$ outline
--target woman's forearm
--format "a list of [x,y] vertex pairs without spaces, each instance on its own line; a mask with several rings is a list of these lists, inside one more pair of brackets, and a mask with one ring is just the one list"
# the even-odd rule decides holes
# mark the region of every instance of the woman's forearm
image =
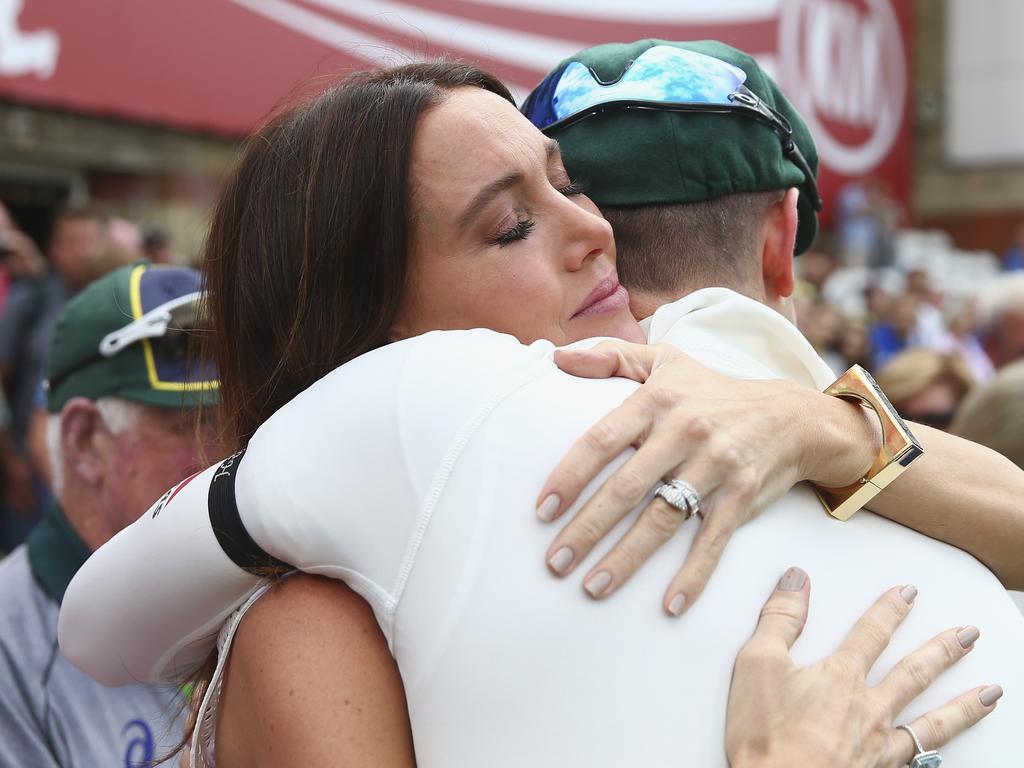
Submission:
[[[1024,589],[1024,472],[1003,456],[976,443],[913,422],[909,426],[924,449],[924,455],[866,506],[870,511],[966,551],[990,568],[1007,588]],[[801,476],[826,487],[841,487],[856,480],[849,475],[850,467],[867,467],[879,448],[878,421],[866,408],[822,395],[815,402],[809,399],[808,412],[818,424],[811,430],[806,454],[808,463]]]
[[909,424],[924,449],[924,455],[906,472],[893,482],[867,506],[871,511],[969,552],[993,571],[1007,588],[1024,589],[1024,471],[999,454],[983,446],[923,425]]

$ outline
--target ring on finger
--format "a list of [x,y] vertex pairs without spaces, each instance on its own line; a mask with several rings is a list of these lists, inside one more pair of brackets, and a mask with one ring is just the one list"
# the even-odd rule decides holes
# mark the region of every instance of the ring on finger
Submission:
[[691,483],[681,479],[670,479],[656,487],[655,496],[662,498],[672,507],[683,513],[684,520],[695,514],[702,517],[700,513],[701,496]]
[[942,762],[942,759],[936,750],[925,750],[916,734],[909,724],[898,725],[897,728],[905,730],[911,737],[913,741],[916,754],[911,759],[908,764],[908,768],[939,768]]

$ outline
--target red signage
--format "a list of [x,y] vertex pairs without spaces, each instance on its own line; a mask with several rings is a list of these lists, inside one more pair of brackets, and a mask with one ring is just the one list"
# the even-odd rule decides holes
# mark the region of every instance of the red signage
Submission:
[[887,180],[895,196],[905,201],[908,189],[909,133],[907,112],[910,26],[909,0],[721,0],[717,3],[640,0],[625,4],[606,0],[565,0],[555,6],[540,0],[95,0],[0,0],[0,98],[199,131],[236,135],[248,133],[280,102],[310,79],[354,68],[396,63],[446,53],[483,63],[523,95],[560,59],[587,45],[653,36],[670,39],[719,39],[752,53],[776,77],[811,125],[822,156],[822,192],[828,199],[842,180],[872,176]]

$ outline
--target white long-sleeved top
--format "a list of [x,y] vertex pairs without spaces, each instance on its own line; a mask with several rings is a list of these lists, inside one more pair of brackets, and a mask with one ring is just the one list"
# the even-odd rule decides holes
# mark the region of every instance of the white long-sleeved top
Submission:
[[[732,662],[756,622],[760,606],[785,568],[798,563],[812,575],[811,619],[793,654],[807,662],[833,652],[861,612],[893,585],[913,583],[921,589],[915,608],[872,675],[875,680],[899,658],[944,628],[974,623],[983,631],[977,648],[902,714],[908,719],[976,685],[1001,682],[1008,691],[996,714],[942,750],[950,765],[995,766],[1017,747],[1024,706],[1024,620],[993,575],[969,555],[864,511],[845,524],[826,517],[809,489],[801,485],[736,533],[702,599],[680,619],[667,618],[660,605],[663,591],[689,546],[698,523],[692,521],[613,597],[598,604],[581,593],[578,576],[558,581],[547,572],[543,557],[555,529],[537,520],[532,505],[544,479],[576,437],[638,386],[626,380],[581,380],[556,369],[550,343],[522,346],[512,338],[486,331],[434,333],[382,348],[332,372],[279,411],[255,434],[236,474],[236,499],[245,528],[265,551],[305,571],[343,579],[370,603],[399,665],[406,690],[419,766],[693,766],[725,768],[724,722]],[[61,646],[75,663],[107,684],[170,678],[188,670],[211,649],[218,625],[258,582],[224,556],[210,528],[206,494],[220,464],[193,479],[98,551],[70,584],[61,618]],[[704,289],[659,310],[649,327],[650,340],[671,342],[713,369],[743,378],[786,378],[820,389],[834,376],[792,325],[760,304],[723,289]]]

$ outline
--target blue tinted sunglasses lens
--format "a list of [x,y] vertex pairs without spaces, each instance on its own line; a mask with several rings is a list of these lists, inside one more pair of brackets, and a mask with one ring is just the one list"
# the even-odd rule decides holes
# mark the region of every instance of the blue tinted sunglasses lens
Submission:
[[600,82],[591,70],[579,62],[572,62],[563,70],[551,96],[550,122],[560,121],[599,105],[616,101],[638,101],[642,102],[729,106],[734,104],[732,96],[745,82],[746,76],[742,70],[719,59],[683,49],[666,46],[655,46],[645,51],[627,67],[619,79],[613,82]]

